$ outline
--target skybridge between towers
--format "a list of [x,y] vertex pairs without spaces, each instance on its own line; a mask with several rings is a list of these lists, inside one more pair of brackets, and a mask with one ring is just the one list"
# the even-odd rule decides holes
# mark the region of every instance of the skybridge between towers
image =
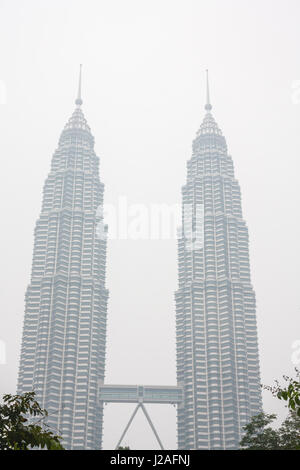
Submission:
[[146,409],[145,404],[168,404],[180,406],[183,402],[183,388],[178,386],[153,386],[131,385],[101,385],[99,388],[99,400],[103,403],[136,403],[137,405],[126,426],[115,448],[118,449],[130,426],[139,408],[141,408],[156,438],[161,449],[163,449],[162,443],[151,419]]

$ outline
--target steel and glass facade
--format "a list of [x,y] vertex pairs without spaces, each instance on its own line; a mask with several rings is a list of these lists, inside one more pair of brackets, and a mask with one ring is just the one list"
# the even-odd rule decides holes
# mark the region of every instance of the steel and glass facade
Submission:
[[97,237],[97,226],[101,221],[97,209],[102,205],[104,187],[99,178],[99,159],[94,150],[94,139],[81,108],[82,102],[80,96],[76,101],[77,106],[61,135],[57,149],[53,155],[51,169],[44,186],[42,208],[35,230],[31,281],[27,290],[18,386],[18,393],[34,390],[41,406],[47,409],[49,414],[47,421],[53,431],[63,435],[65,447],[69,449],[101,449],[103,412],[103,405],[98,399],[98,389],[104,380],[106,335],[106,321],[108,292],[105,286],[106,256],[106,237]]
[[232,157],[228,154],[226,142],[211,112],[211,106],[208,100],[205,117],[193,143],[192,157],[187,164],[187,181],[182,190],[183,226],[178,239],[178,267],[179,285],[176,295],[177,381],[184,391],[184,401],[178,408],[178,444],[180,449],[238,449],[241,436],[241,430],[251,417],[261,411],[261,398],[255,296],[250,277],[248,230],[242,215],[240,186],[235,178]]

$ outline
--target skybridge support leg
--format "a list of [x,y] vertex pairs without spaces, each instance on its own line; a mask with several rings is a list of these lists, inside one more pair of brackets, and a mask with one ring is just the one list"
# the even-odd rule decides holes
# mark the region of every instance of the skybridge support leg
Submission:
[[118,449],[121,443],[129,428],[138,410],[141,405],[140,402],[135,409],[124,431],[121,436],[120,440],[119,440],[115,449],[116,450]]
[[150,426],[158,442],[161,449],[162,450],[164,450],[162,443],[154,426],[146,409],[143,403],[140,403],[140,405],[145,415],[147,420],[148,420]]

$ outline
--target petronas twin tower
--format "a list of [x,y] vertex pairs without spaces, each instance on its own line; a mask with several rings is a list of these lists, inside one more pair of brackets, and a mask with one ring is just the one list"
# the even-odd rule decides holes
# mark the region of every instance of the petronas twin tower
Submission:
[[[234,176],[232,159],[228,154],[225,140],[212,115],[208,92],[205,116],[193,144],[193,154],[188,163],[187,182],[182,191],[183,205],[183,229],[178,241],[178,263],[179,285],[176,295],[177,386],[181,398],[177,402],[178,424],[178,448],[183,449],[238,449],[242,428],[252,416],[262,411],[254,292],[251,284],[248,247],[248,230],[242,217],[240,187]],[[81,108],[81,77],[76,108],[61,134],[58,147],[53,156],[50,172],[44,186],[41,215],[36,223],[31,281],[27,290],[18,386],[18,393],[35,390],[39,403],[49,411],[48,425],[64,437],[64,446],[69,449],[100,449],[102,445],[103,405],[99,391],[104,383],[108,291],[105,286],[106,258],[106,236],[97,237],[97,227],[102,221],[97,209],[102,206],[104,187],[99,178],[99,159],[94,151],[94,140]],[[139,387],[140,402],[143,387]],[[164,387],[169,394],[172,387]]]
[[[183,203],[183,221],[185,217],[185,210],[189,211],[195,233],[200,232],[200,246],[190,247],[190,239],[183,234],[179,239],[178,249],[179,271],[179,288],[176,293],[177,355],[177,381],[184,389],[184,405],[178,407],[178,440],[180,449],[237,449],[240,443],[242,427],[250,421],[251,417],[261,411],[260,381],[255,306],[255,295],[251,284],[248,245],[248,231],[242,216],[240,187],[234,176],[233,162],[227,151],[226,142],[211,113],[211,106],[208,92],[205,117],[193,143],[193,154],[187,165],[187,182],[182,191]],[[197,207],[203,208],[203,216],[197,217]]]
[[104,187],[99,178],[99,160],[94,151],[94,140],[81,108],[80,87],[75,110],[62,132],[57,149],[53,156],[50,172],[44,186],[41,215],[36,224],[31,282],[26,293],[26,302],[18,388],[19,393],[35,390],[39,403],[49,412],[48,425],[63,436],[65,447],[75,449],[91,449],[101,446],[102,426],[102,408],[98,398],[98,388],[104,377],[106,334],[106,319],[108,292],[105,287],[106,253],[106,240],[96,236],[98,206],[102,204]]

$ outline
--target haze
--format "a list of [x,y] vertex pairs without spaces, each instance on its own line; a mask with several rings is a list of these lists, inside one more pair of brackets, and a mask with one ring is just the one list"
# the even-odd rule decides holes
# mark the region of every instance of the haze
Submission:
[[[300,108],[300,7],[299,0],[125,0],[96,1],[56,0],[0,0],[0,119],[1,257],[0,338],[6,345],[6,364],[0,365],[0,393],[15,393],[24,309],[24,293],[30,278],[34,225],[39,215],[43,186],[60,133],[74,109],[79,63],[83,63],[83,110],[96,140],[95,149],[101,160],[100,175],[105,185],[105,203],[117,203],[120,196],[126,196],[129,203],[157,203],[178,204],[181,200],[181,188],[186,178],[186,162],[190,158],[192,141],[203,117],[205,96],[205,68],[210,70],[213,113],[226,138],[242,193],[243,214],[249,228],[252,281],[256,292],[262,383],[269,384],[284,374],[292,374],[296,363],[291,357],[300,339],[299,317],[300,237],[299,210]],[[108,243],[107,266],[107,285],[109,289],[107,363],[106,383],[135,384],[176,384],[174,292],[177,286],[177,252],[175,240],[112,240]],[[105,412],[104,433],[104,448],[114,448],[130,415],[131,405],[108,405]],[[166,406],[151,406],[149,410],[166,448],[176,448],[176,409]],[[135,449],[156,449],[157,444],[143,415],[139,414],[124,441]],[[285,415],[285,410],[267,393],[264,397],[265,410]]]

